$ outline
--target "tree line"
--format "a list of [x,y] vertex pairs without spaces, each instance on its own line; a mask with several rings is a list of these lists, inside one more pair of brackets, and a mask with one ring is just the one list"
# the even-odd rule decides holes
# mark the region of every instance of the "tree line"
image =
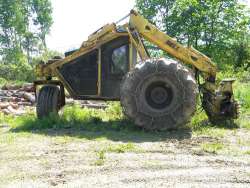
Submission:
[[0,0],[0,55],[1,59],[0,70],[0,77],[3,77],[7,79],[26,79],[29,74],[25,74],[25,71],[31,71],[33,67],[31,66],[34,55],[39,55],[46,51],[46,36],[49,32],[51,26],[53,22],[52,17],[52,6],[50,0]]
[[[213,59],[219,66],[222,69],[229,65],[235,68],[242,67],[246,69],[250,67],[250,12],[248,7],[237,0],[136,0],[136,7],[142,15],[158,26],[162,30],[171,36],[177,38],[178,41],[189,46],[193,46]],[[41,59],[46,59],[55,54],[47,49],[46,42],[46,36],[49,32],[53,22],[52,13],[52,6],[50,0],[0,0],[0,77],[7,79],[12,79],[31,80],[34,78],[33,69],[33,65]]]
[[201,51],[213,59],[221,69],[222,68],[227,65],[233,65],[234,68],[243,67],[246,69],[250,67],[250,12],[248,7],[237,0],[136,0],[136,6],[140,13],[144,15],[148,19],[155,24],[162,30],[171,36],[177,38],[178,41],[189,46],[192,46]]

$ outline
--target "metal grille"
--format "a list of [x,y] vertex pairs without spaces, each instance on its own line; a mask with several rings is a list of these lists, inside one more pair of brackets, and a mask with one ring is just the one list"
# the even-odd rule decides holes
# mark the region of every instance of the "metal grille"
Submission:
[[97,59],[97,50],[95,50],[88,54],[82,56],[70,62],[63,65],[59,70],[59,71],[65,80],[70,86],[76,94],[77,95],[96,95],[97,93],[98,68]]

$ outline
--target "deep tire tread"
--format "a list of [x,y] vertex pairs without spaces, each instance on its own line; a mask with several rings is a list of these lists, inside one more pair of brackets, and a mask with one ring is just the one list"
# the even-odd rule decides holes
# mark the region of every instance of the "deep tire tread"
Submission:
[[44,86],[40,89],[37,101],[37,117],[40,119],[47,117],[51,114],[49,113],[53,113],[57,114],[59,110],[58,106],[59,98],[59,93],[60,91],[58,87],[53,85],[48,85]]
[[[197,85],[192,73],[185,67],[182,64],[170,59],[160,59],[158,60],[148,61],[138,65],[130,72],[126,75],[121,84],[121,104],[123,108],[125,115],[129,117],[137,126],[142,127],[148,130],[162,130],[175,129],[187,123],[190,119],[196,108],[196,101],[198,92]],[[134,95],[134,93],[146,79],[148,77],[157,77],[159,74],[175,85],[177,89],[179,94],[177,98],[179,102],[177,108],[173,107],[171,112],[158,116],[156,112],[152,116],[142,108],[140,108],[139,101]]]

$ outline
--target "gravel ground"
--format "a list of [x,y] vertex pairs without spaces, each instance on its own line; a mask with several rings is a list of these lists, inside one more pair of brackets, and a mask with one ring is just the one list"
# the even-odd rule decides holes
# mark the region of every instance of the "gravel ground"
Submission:
[[[124,144],[122,141],[116,141],[109,139],[101,139],[90,140],[82,138],[67,136],[61,132],[48,132],[47,134],[25,133],[14,133],[13,139],[10,135],[8,128],[4,127],[0,127],[0,135],[5,141],[0,141],[0,187],[89,187],[100,187],[104,188],[109,187],[172,187],[250,187],[250,155],[246,154],[242,154],[208,153],[203,151],[200,146],[203,142],[213,142],[215,139],[208,137],[196,137],[177,139],[171,134],[166,139],[156,140],[152,141],[138,138],[133,142],[133,147],[131,150],[119,152],[110,150],[105,151],[103,159],[103,164],[97,166],[96,161],[100,160],[100,151],[108,146]],[[233,134],[249,138],[249,131],[241,131],[241,134]]]

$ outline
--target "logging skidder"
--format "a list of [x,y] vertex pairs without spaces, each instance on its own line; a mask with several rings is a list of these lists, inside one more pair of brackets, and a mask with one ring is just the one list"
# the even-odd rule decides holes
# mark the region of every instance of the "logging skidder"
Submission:
[[[38,65],[36,69],[37,75],[42,79],[35,81],[36,86],[42,85],[38,95],[37,104],[37,114],[39,118],[47,116],[52,112],[57,113],[65,104],[65,100],[64,87],[74,99],[83,100],[120,100],[124,113],[137,125],[149,130],[164,130],[177,128],[189,121],[196,108],[197,96],[200,93],[202,105],[210,120],[214,122],[218,122],[236,119],[239,113],[239,106],[237,102],[234,98],[232,85],[234,81],[233,79],[225,79],[220,84],[216,85],[216,77],[217,69],[212,60],[200,52],[191,47],[187,47],[182,45],[152,24],[146,19],[135,11],[133,9],[128,16],[129,22],[120,26],[118,23],[107,24],[89,36],[88,40],[84,42],[78,50],[65,53],[65,58],[57,57],[44,64]],[[164,58],[155,59],[150,57],[150,54],[144,44],[144,41],[151,43],[167,53],[174,59]]]

